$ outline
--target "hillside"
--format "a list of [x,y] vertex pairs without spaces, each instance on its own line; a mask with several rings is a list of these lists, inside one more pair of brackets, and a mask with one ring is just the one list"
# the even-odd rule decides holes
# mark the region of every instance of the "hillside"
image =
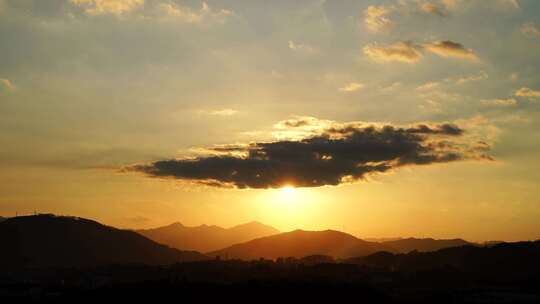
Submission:
[[[431,269],[449,269],[452,271],[466,271],[469,275],[472,273],[483,273],[486,278],[497,280],[512,280],[511,276],[516,276],[527,277],[527,273],[534,273],[538,274],[540,270],[540,264],[537,257],[540,256],[540,241],[528,242],[502,243],[491,246],[464,246],[441,249],[433,252],[413,252],[397,254],[393,254],[388,252],[379,252],[368,256],[349,259],[345,262],[361,265],[379,267],[403,271],[412,271],[416,272]],[[536,274],[535,280],[540,279]]]
[[320,231],[310,231],[296,230],[291,232],[283,233],[277,235],[260,238],[244,243],[238,244],[216,251],[208,253],[209,256],[219,256],[223,258],[230,259],[235,258],[247,260],[258,259],[262,257],[268,259],[275,259],[279,257],[295,257],[299,258],[312,255],[322,255],[331,256],[337,258],[342,258],[367,255],[379,251],[392,249],[383,244],[364,241],[353,236],[342,232],[332,230]]
[[0,222],[0,239],[2,243],[2,250],[0,254],[0,262],[6,266],[51,267],[81,267],[112,264],[120,264],[137,263],[153,265],[169,264],[184,261],[202,260],[207,258],[198,252],[186,251],[181,251],[158,244],[132,231],[126,231],[102,225],[94,221],[75,217],[64,217],[47,214],[42,215],[14,217]]
[[406,239],[401,239],[382,242],[382,244],[386,245],[392,248],[394,252],[402,253],[406,253],[414,250],[423,252],[436,251],[440,249],[452,247],[456,247],[468,245],[473,245],[473,244],[464,240],[460,239],[444,239],[420,238],[404,238]]

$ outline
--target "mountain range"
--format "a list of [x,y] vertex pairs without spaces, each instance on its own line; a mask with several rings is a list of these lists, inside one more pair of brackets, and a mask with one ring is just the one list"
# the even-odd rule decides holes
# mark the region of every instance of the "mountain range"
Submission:
[[134,263],[152,265],[170,264],[179,262],[203,260],[208,258],[198,252],[190,251],[182,251],[159,244],[144,237],[132,231],[121,230],[103,225],[91,220],[75,217],[57,216],[50,214],[41,214],[41,215],[13,217],[0,222],[0,242],[2,246],[0,253],[0,266],[14,267],[18,266],[37,267],[90,267],[99,265],[122,264]]
[[237,243],[242,243],[253,239],[278,234],[281,232],[272,227],[255,221],[240,225],[229,228],[224,228],[212,225],[202,225],[194,227],[185,226],[178,222],[165,226],[152,229],[138,230],[134,230],[138,233],[156,242],[175,248],[183,250],[193,250],[203,252],[215,251]]
[[189,227],[177,222],[170,225],[147,230],[134,230],[142,235],[156,242],[175,248],[183,250],[194,250],[207,253],[211,256],[218,256],[231,258],[250,259],[266,258],[271,259],[278,257],[291,256],[299,257],[318,254],[329,255],[337,258],[364,255],[379,251],[386,251],[394,253],[406,253],[412,251],[435,251],[443,248],[469,245],[473,244],[461,239],[440,240],[429,238],[400,238],[378,239],[374,241],[363,240],[342,232],[330,230],[324,231],[311,231],[297,230],[290,232],[281,233],[273,227],[256,222],[252,222],[226,229],[218,226],[201,225],[194,227]]
[[253,260],[262,258],[273,259],[284,257],[328,256],[339,259],[361,257],[382,251],[396,254],[414,251],[435,251],[443,248],[476,245],[460,239],[444,240],[408,238],[377,242],[363,240],[349,234],[335,230],[315,231],[296,230],[282,233],[272,227],[256,222],[252,222],[226,229],[216,226],[203,225],[195,227],[187,227],[177,223],[154,229],[132,231],[113,228],[91,220],[76,217],[42,214],[38,215],[4,218],[0,223],[0,242],[2,246],[0,253],[0,266],[55,267],[84,267],[115,264],[133,264],[164,265],[180,262],[204,260],[213,258]]

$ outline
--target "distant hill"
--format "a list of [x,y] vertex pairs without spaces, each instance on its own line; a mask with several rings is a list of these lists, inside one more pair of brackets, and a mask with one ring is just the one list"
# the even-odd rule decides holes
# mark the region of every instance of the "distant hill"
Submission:
[[216,226],[203,225],[194,227],[189,227],[185,226],[180,223],[176,223],[166,226],[153,229],[140,230],[136,230],[136,232],[154,241],[174,248],[188,250],[194,250],[202,252],[206,252],[216,250],[239,243],[262,237],[278,234],[280,232],[274,228],[254,221],[252,222],[236,226],[228,229]]
[[134,232],[121,230],[103,225],[91,220],[73,217],[64,217],[47,214],[42,215],[14,217],[0,222],[0,240],[2,248],[0,252],[0,265],[9,266],[48,267],[81,267],[114,264],[138,263],[153,265],[170,264],[183,261],[202,260],[208,258],[197,252],[181,251],[158,244]]
[[5,218],[0,216],[0,222],[4,221],[5,220],[7,219]]
[[540,241],[528,242],[502,243],[487,247],[473,246],[468,245],[464,246],[441,249],[433,252],[410,252],[406,254],[394,254],[387,252],[379,252],[368,256],[349,259],[345,262],[368,266],[372,266],[402,271],[411,271],[416,272],[431,269],[450,269],[462,271],[466,271],[469,275],[473,273],[482,273],[485,278],[496,280],[512,280],[512,276],[520,276],[527,277],[527,273],[536,273],[534,278],[539,279],[538,274],[540,270],[540,263],[538,258],[540,255]]
[[445,248],[462,246],[469,245],[473,245],[473,244],[464,240],[460,239],[445,239],[419,238],[404,238],[406,239],[401,239],[381,242],[385,245],[393,249],[392,251],[400,253],[406,253],[414,250],[423,252],[434,251]]
[[218,256],[229,259],[234,258],[247,260],[258,259],[261,257],[268,259],[275,259],[279,257],[294,257],[298,258],[315,255],[321,255],[330,256],[336,258],[342,258],[358,256],[364,256],[378,251],[389,250],[393,250],[384,244],[364,241],[353,236],[342,232],[330,230],[322,231],[311,231],[295,230],[295,231],[283,233],[277,235],[260,238],[244,243],[238,244],[216,251],[208,253],[209,256]]

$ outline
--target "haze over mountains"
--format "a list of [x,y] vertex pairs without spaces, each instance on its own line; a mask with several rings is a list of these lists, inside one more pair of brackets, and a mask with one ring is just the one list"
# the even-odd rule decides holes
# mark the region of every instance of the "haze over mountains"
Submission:
[[122,230],[102,225],[94,221],[75,217],[64,217],[45,214],[33,216],[22,216],[6,219],[0,223],[0,239],[2,246],[0,253],[0,262],[9,266],[46,267],[88,267],[100,265],[140,263],[138,264],[156,265],[169,264],[186,261],[193,261],[206,259],[207,257],[197,252],[181,251],[154,242],[134,232]]
[[159,243],[175,248],[183,250],[194,250],[202,252],[207,252],[217,250],[239,243],[262,237],[278,234],[280,231],[270,226],[254,221],[245,224],[239,225],[229,228],[224,228],[217,226],[202,225],[194,227],[185,226],[178,222],[174,223],[170,225],[152,229],[134,230],[144,236]]

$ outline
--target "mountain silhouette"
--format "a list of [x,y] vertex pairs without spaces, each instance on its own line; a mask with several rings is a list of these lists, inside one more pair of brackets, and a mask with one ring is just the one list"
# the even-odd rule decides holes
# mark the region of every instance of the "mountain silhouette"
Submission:
[[204,225],[193,227],[187,227],[178,222],[167,226],[152,229],[140,230],[134,230],[138,233],[154,241],[174,248],[188,250],[194,250],[202,252],[206,252],[216,250],[239,243],[266,236],[274,235],[280,232],[274,228],[255,221],[229,228],[224,228],[212,225],[213,226]]
[[[539,280],[540,264],[538,257],[540,256],[540,241],[527,241],[525,242],[501,243],[491,246],[473,246],[469,245],[442,249],[432,252],[419,252],[413,251],[408,253],[394,254],[387,252],[379,252],[363,257],[349,259],[345,262],[368,266],[372,266],[402,271],[424,271],[430,269],[449,269],[466,271],[469,276],[474,273],[480,273],[486,278],[497,280],[513,280],[512,276],[520,276],[528,279]],[[530,276],[534,272],[534,277]]]
[[122,264],[135,263],[151,265],[171,264],[176,262],[202,260],[208,258],[198,252],[182,251],[158,244],[134,232],[121,230],[103,225],[91,220],[75,217],[57,216],[50,214],[42,214],[40,215],[13,217],[0,222],[0,240],[2,240],[2,249],[0,253],[0,262],[5,266],[50,267],[83,267],[114,264]]
[[473,244],[462,239],[443,239],[421,238],[406,238],[402,239],[381,242],[385,245],[392,248],[394,252],[401,253],[406,253],[414,250],[423,252],[436,251],[440,249],[451,247],[455,247],[469,245],[473,245]]
[[259,238],[245,243],[238,244],[216,251],[206,254],[213,257],[219,256],[228,259],[239,259],[250,260],[262,258],[269,259],[275,259],[279,257],[294,257],[298,258],[315,255],[319,255],[330,256],[336,258],[344,258],[358,256],[364,256],[379,251],[388,251],[393,249],[383,244],[364,241],[349,234],[333,230],[319,231],[313,231],[295,230],[295,231],[283,233],[271,236]]

